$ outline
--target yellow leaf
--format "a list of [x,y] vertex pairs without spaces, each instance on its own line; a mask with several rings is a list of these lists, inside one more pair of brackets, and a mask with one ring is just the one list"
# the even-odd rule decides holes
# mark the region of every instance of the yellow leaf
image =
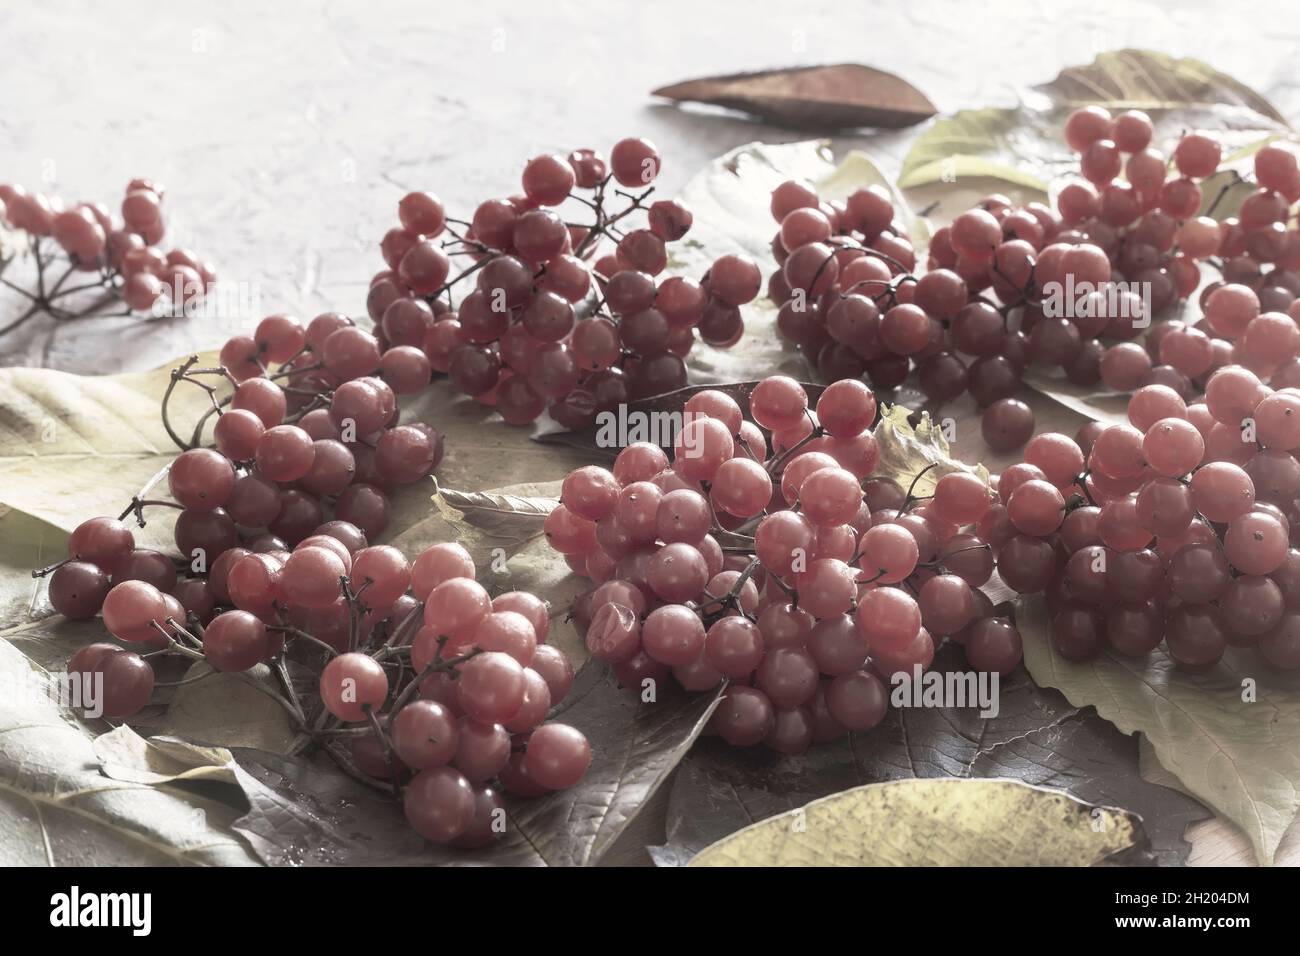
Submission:
[[863,786],[827,797],[738,831],[699,852],[690,866],[1089,866],[1112,861],[1124,851],[1142,848],[1147,841],[1138,817],[1124,810],[1092,806],[1062,793],[1007,780],[941,778],[904,780]]

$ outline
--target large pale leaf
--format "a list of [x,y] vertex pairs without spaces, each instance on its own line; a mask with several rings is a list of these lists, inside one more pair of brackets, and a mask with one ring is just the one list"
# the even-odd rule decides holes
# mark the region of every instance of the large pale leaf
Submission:
[[109,779],[100,774],[92,733],[59,707],[45,674],[6,641],[0,641],[0,675],[8,692],[0,696],[0,816],[5,836],[0,842],[0,861],[5,865],[123,866],[128,865],[248,865],[256,862],[244,841],[229,829],[239,813],[230,806],[193,791]]
[[[178,362],[147,372],[98,377],[73,375],[46,369],[14,368],[0,369],[0,506],[20,511],[69,532],[86,517],[121,513],[133,495],[170,463],[179,450],[164,430],[160,415],[162,395]],[[171,417],[185,438],[210,402],[205,391],[181,382],[172,396]]]
[[1146,843],[1140,819],[1124,811],[1090,805],[1053,791],[1008,781],[984,780],[913,780],[864,786],[821,799],[728,836],[696,856],[691,866],[1085,866],[1122,862]]
[[1268,667],[1253,650],[1230,648],[1221,663],[1202,673],[1177,668],[1162,646],[1142,660],[1122,658],[1107,649],[1089,663],[1072,663],[1061,658],[1049,644],[1047,612],[1041,597],[1025,598],[1017,607],[1017,620],[1025,639],[1025,665],[1038,684],[1059,688],[1075,706],[1091,705],[1123,732],[1144,734],[1160,764],[1178,779],[1186,791],[1240,827],[1249,836],[1260,862],[1271,862],[1282,837],[1300,810],[1300,673],[1284,673]]
[[[135,493],[168,465],[179,451],[165,431],[160,418],[161,398],[180,359],[153,371],[99,377],[74,375],[45,369],[0,369],[0,507],[18,510],[68,532],[88,516],[121,513]],[[438,474],[447,486],[474,489],[559,479],[583,460],[570,452],[541,449],[528,441],[527,431],[496,424],[482,427],[494,412],[454,391],[448,381],[439,381],[403,405],[404,419],[429,422],[444,434],[447,452]],[[170,417],[181,437],[188,438],[195,422],[212,404],[202,389],[180,382],[172,396]],[[399,489],[394,496],[389,536],[393,536],[428,515],[428,487],[420,483]],[[147,511],[151,527],[137,535],[142,541],[167,546],[173,517],[166,508]],[[152,495],[166,498],[165,479]],[[202,355],[199,364],[215,363],[215,355]]]

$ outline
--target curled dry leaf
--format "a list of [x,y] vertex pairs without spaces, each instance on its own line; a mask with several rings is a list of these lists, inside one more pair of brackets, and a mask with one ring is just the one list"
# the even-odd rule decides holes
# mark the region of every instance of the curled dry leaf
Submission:
[[952,457],[949,442],[942,425],[932,420],[927,412],[922,412],[916,426],[911,425],[909,410],[900,405],[884,406],[875,430],[880,455],[872,477],[892,478],[905,489],[911,487],[915,496],[924,497],[933,493],[935,483],[946,474],[961,471],[974,474],[987,484],[989,477],[988,471],[982,464],[968,465]]
[[936,114],[936,108],[925,95],[897,75],[859,64],[834,64],[708,77],[677,83],[654,90],[655,95],[678,101],[700,102],[746,112],[773,123],[792,127],[837,129],[865,127],[904,128],[923,121]]
[[175,738],[157,736],[146,739],[129,726],[122,725],[94,740],[94,751],[102,772],[112,779],[153,786],[180,780],[206,780],[233,783],[234,777],[228,766],[233,758],[227,748],[206,747]]
[[1058,792],[1008,780],[906,780],[865,786],[827,797],[748,827],[707,848],[691,861],[691,866],[1087,866],[1128,861],[1145,847],[1146,838],[1140,819],[1126,811],[1084,803]]
[[1144,659],[1122,658],[1107,649],[1090,662],[1074,663],[1062,659],[1048,640],[1049,617],[1044,601],[1038,596],[1021,599],[1015,615],[1024,640],[1025,666],[1039,685],[1058,688],[1076,707],[1090,706],[1126,734],[1143,733],[1161,766],[1177,777],[1186,791],[1240,827],[1249,837],[1260,862],[1271,863],[1282,837],[1300,810],[1300,673],[1273,670],[1250,649],[1229,648],[1222,661],[1208,671],[1191,672],[1177,667],[1161,646]]
[[544,485],[526,485],[485,492],[467,492],[441,487],[435,477],[433,502],[440,512],[449,508],[456,512],[465,524],[493,537],[523,542],[541,534],[545,519],[557,506],[561,482],[551,482]]
[[[803,755],[785,756],[759,748],[733,748],[715,739],[700,740],[675,775],[667,810],[665,846],[649,848],[657,865],[681,865],[708,845],[741,828],[825,796],[870,783],[919,778],[998,778],[1058,789],[1089,803],[1121,807],[1143,818],[1155,861],[1162,865],[1182,865],[1191,849],[1182,837],[1187,826],[1210,815],[1200,804],[1185,795],[1139,778],[1137,743],[1089,710],[1072,706],[1058,691],[1037,687],[1020,668],[1000,681],[997,714],[981,718],[979,706],[893,707],[878,728],[814,746]],[[968,672],[963,652],[948,642],[937,653],[932,670],[939,674]]]

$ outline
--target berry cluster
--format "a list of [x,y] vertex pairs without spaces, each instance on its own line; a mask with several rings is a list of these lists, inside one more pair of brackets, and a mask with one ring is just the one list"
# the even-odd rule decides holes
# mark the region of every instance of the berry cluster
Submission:
[[[1200,262],[1209,263],[1221,276],[1201,289],[1202,321],[1167,321],[1152,327],[1141,344],[1123,340],[1100,351],[1084,385],[1100,380],[1112,389],[1130,392],[1146,384],[1166,384],[1186,399],[1203,393],[1206,380],[1215,370],[1229,364],[1242,364],[1262,375],[1272,374],[1295,356],[1294,323],[1286,315],[1300,290],[1300,234],[1286,228],[1290,208],[1300,197],[1300,171],[1294,151],[1284,143],[1266,145],[1254,155],[1257,188],[1242,201],[1238,215],[1219,222],[1210,217],[1229,189],[1245,181],[1235,172],[1214,198],[1203,196],[1203,181],[1218,171],[1223,149],[1211,135],[1197,132],[1183,135],[1172,152],[1173,176],[1165,155],[1150,146],[1151,125],[1143,114],[1128,112],[1112,119],[1104,109],[1090,107],[1073,112],[1064,129],[1070,145],[1081,152],[1081,169],[1088,182],[1069,183],[1057,198],[1062,218],[1111,258],[1112,279],[1144,283],[1157,316],[1174,300],[1188,298],[1201,284]],[[1103,330],[1111,339],[1135,339],[1143,329],[1115,322]],[[1122,160],[1127,183],[1115,182]],[[1245,334],[1261,312],[1270,314]]]
[[987,518],[987,539],[994,547],[1001,579],[1019,593],[1047,592],[1053,645],[1068,660],[1087,660],[1108,647],[1125,656],[1144,656],[1163,641],[1172,659],[1189,669],[1214,666],[1228,646],[1255,647],[1266,661],[1279,668],[1300,668],[1300,551],[1292,546],[1300,535],[1300,390],[1267,387],[1247,368],[1229,365],[1209,376],[1204,400],[1189,404],[1171,387],[1157,383],[1139,388],[1129,400],[1129,424],[1087,424],[1075,439],[1054,432],[1035,436],[1026,447],[1023,462],[1005,469],[998,482],[999,499]]
[[[779,268],[769,279],[768,294],[780,307],[777,325],[783,336],[814,358],[820,374],[827,379],[863,378],[879,389],[897,388],[916,368],[918,386],[936,406],[969,391],[985,412],[982,428],[990,445],[999,451],[1019,447],[1033,433],[1034,421],[1029,407],[1013,397],[1029,362],[1033,266],[1040,247],[1062,230],[1060,220],[1040,203],[1017,209],[1003,196],[990,196],[933,236],[927,273],[917,278],[915,252],[896,222],[892,201],[881,187],[859,189],[842,202],[821,200],[809,184],[791,180],[776,187],[770,207],[781,227],[771,245]],[[1014,283],[996,277],[1013,250],[1020,258]],[[982,294],[991,287],[998,300]],[[1021,326],[1009,321],[1014,312]]]
[[[1061,188],[1054,211],[1040,202],[1018,207],[1002,195],[989,196],[933,235],[925,275],[914,276],[915,255],[900,234],[887,193],[877,187],[857,191],[843,203],[822,201],[809,185],[790,180],[772,192],[772,213],[782,226],[772,245],[780,269],[770,278],[769,295],[782,307],[777,321],[783,334],[811,355],[825,378],[864,377],[879,389],[897,387],[915,363],[918,386],[936,405],[969,392],[984,412],[984,437],[997,452],[1019,448],[1034,432],[1032,411],[1014,397],[1028,366],[1060,370],[1073,383],[1129,391],[1146,384],[1167,384],[1189,399],[1213,370],[1235,360],[1263,372],[1285,366],[1300,382],[1300,366],[1290,369],[1297,348],[1278,313],[1292,306],[1300,287],[1300,243],[1286,227],[1288,208],[1300,195],[1295,154],[1283,144],[1267,145],[1255,155],[1259,189],[1245,200],[1239,217],[1221,222],[1202,214],[1202,182],[1220,166],[1221,146],[1205,133],[1183,135],[1172,154],[1173,170],[1151,143],[1154,128],[1146,114],[1132,110],[1115,117],[1097,106],[1073,112],[1065,126],[1066,139],[1080,154],[1080,179]],[[1142,343],[1133,341],[1176,301],[1191,296],[1201,283],[1201,261],[1221,268],[1223,279],[1202,293],[1206,326],[1169,320],[1154,327]],[[1244,327],[1262,307],[1270,315],[1247,340]],[[1226,187],[1206,209],[1212,214]]]
[[[135,547],[131,530],[119,520],[95,517],[78,527],[69,542],[69,559],[52,572],[49,589],[52,604],[68,617],[86,618],[101,610],[108,633],[136,651],[108,641],[91,644],[73,655],[67,670],[83,681],[102,676],[104,716],[130,718],[148,703],[156,683],[150,658],[164,654],[205,662],[215,672],[241,674],[264,662],[278,669],[285,706],[299,730],[353,773],[390,781],[413,828],[432,842],[479,846],[502,832],[495,780],[508,792],[531,797],[576,785],[590,764],[590,747],[581,732],[567,725],[542,721],[573,685],[573,668],[563,653],[547,643],[549,620],[546,604],[528,592],[507,592],[492,598],[475,580],[475,562],[459,544],[434,544],[410,562],[395,547],[369,544],[363,531],[347,521],[328,521],[290,550],[230,548],[218,553],[206,575],[179,579],[172,558]],[[284,667],[287,657],[319,669],[319,708],[299,696]],[[189,494],[174,482],[173,494]]]
[[[213,268],[191,251],[178,247],[165,252],[160,246],[166,232],[162,212],[163,186],[147,179],[133,179],[128,183],[117,220],[103,203],[65,204],[59,197],[30,192],[20,185],[0,185],[0,221],[28,234],[37,274],[34,288],[30,290],[5,282],[25,299],[28,308],[0,331],[11,331],[40,313],[65,321],[106,314],[105,310],[117,305],[120,314],[157,313],[160,305],[169,305],[168,311],[179,313],[193,307],[217,280]],[[60,276],[47,276],[47,270],[62,262],[67,264]],[[88,304],[84,303],[92,290],[101,293]],[[70,308],[73,297],[80,301],[80,308]]]
[[[633,399],[675,390],[687,384],[686,357],[696,337],[720,349],[736,344],[744,331],[739,307],[757,297],[762,282],[758,265],[742,255],[721,256],[701,282],[685,276],[663,276],[668,264],[668,244],[682,238],[692,225],[691,211],[671,199],[647,203],[661,164],[657,149],[645,139],[628,138],[614,145],[608,160],[591,149],[534,157],[523,169],[521,195],[481,202],[468,221],[449,219],[437,197],[423,191],[406,195],[397,206],[400,223],[385,234],[380,247],[388,269],[373,276],[367,304],[384,361],[395,352],[423,353],[434,370],[446,374],[460,391],[496,409],[509,424],[526,425],[546,412],[567,428],[589,425],[597,413]],[[585,225],[566,221],[557,208],[585,209],[593,220]],[[630,229],[632,213],[643,212],[645,225]],[[454,301],[453,292],[462,282],[472,286]],[[464,259],[466,266],[453,275],[453,259]],[[626,201],[621,210],[607,208],[615,198]]]
[[[68,665],[85,680],[102,675],[106,717],[129,718],[148,703],[156,683],[150,658],[160,654],[206,662],[213,671],[241,675],[268,662],[280,688],[253,681],[280,701],[307,743],[321,747],[349,773],[388,781],[415,829],[431,841],[478,845],[502,831],[495,780],[510,793],[535,795],[572,786],[584,775],[591,758],[586,738],[573,727],[541,721],[567,695],[574,673],[563,653],[545,643],[549,628],[546,605],[533,595],[515,591],[492,599],[474,580],[475,564],[458,545],[434,545],[410,562],[394,547],[368,544],[387,529],[391,489],[429,475],[443,456],[442,436],[425,422],[401,423],[396,394],[425,388],[431,371],[420,350],[379,349],[375,338],[335,312],[303,324],[289,315],[270,315],[249,335],[226,342],[220,367],[199,368],[193,358],[174,371],[163,405],[164,424],[183,450],[167,469],[168,499],[150,500],[146,487],[118,518],[91,518],[73,531],[67,560],[45,570],[53,608],[72,619],[101,614],[109,634],[139,650],[103,642],[84,648]],[[138,547],[124,519],[156,506],[179,509],[173,536],[181,559]],[[212,402],[187,441],[178,434],[168,415],[168,400],[182,383],[203,389]],[[318,703],[297,693],[286,668],[286,657],[319,670]],[[211,418],[215,449],[198,445]]]
[[550,545],[596,585],[574,604],[591,654],[613,666],[621,684],[638,691],[671,675],[686,689],[699,692],[729,682],[711,726],[733,745],[764,744],[783,753],[801,753],[814,743],[876,726],[886,714],[889,681],[929,666],[942,636],[963,643],[973,668],[1007,673],[1021,660],[1020,635],[979,589],[992,573],[994,558],[978,532],[991,502],[989,487],[975,474],[956,471],[939,478],[932,499],[920,500],[888,478],[870,478],[880,453],[872,428],[878,408],[872,391],[856,380],[837,381],[820,394],[813,413],[803,386],[779,375],[759,382],[748,396],[748,420],[738,401],[720,390],[700,390],[686,401],[671,460],[661,447],[640,442],[621,449],[611,469],[583,466],[564,479],[560,503],[544,526]]

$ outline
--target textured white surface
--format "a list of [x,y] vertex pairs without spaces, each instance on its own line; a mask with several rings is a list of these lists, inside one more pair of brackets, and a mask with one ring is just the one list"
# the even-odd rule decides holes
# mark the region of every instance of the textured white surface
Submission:
[[[395,219],[396,199],[412,188],[433,190],[460,216],[482,199],[516,191],[522,162],[536,152],[590,145],[604,150],[624,135],[646,135],[658,143],[664,158],[663,186],[671,193],[708,159],[748,140],[787,141],[808,136],[712,111],[672,107],[647,96],[657,85],[694,76],[806,63],[855,60],[897,72],[925,91],[941,110],[1014,103],[1016,88],[1043,81],[1103,50],[1138,45],[1201,58],[1271,96],[1286,116],[1300,114],[1300,91],[1290,77],[1300,29],[1286,4],[1087,2],[1019,3],[940,0],[816,2],[661,0],[657,2],[451,2],[102,4],[83,0],[9,4],[0,13],[0,181],[16,181],[76,199],[118,200],[127,178],[143,174],[165,182],[172,242],[198,249],[226,278],[256,287],[263,312],[289,310],[308,317],[328,307],[360,314],[369,277],[380,265],[376,241]],[[155,366],[193,348],[214,346],[259,316],[230,315],[142,326],[117,318],[62,327],[36,321],[0,342],[0,365],[47,365],[83,373]],[[836,147],[859,146],[895,163],[911,133],[840,139]]]

